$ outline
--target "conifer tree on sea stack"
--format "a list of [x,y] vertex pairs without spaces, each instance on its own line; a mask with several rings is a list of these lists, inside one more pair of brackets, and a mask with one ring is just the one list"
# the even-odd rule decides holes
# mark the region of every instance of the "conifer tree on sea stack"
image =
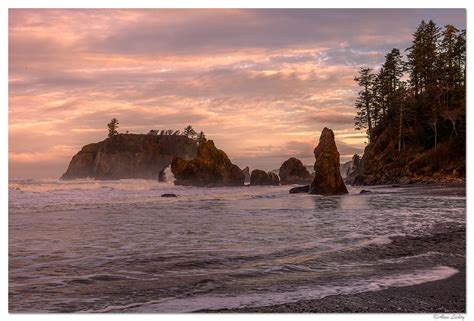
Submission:
[[110,123],[107,124],[108,130],[108,137],[110,138],[118,134],[117,128],[118,128],[119,123],[117,119],[115,118],[113,118]]
[[186,137],[193,138],[198,134],[196,132],[191,125],[188,125],[183,131],[183,133]]
[[198,144],[199,144],[203,143],[207,141],[205,134],[204,135],[203,131],[202,131],[198,134],[197,139]]

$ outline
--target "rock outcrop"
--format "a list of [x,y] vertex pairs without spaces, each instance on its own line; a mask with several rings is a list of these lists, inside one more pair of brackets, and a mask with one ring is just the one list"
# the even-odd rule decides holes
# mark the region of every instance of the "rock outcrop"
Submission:
[[275,173],[269,172],[268,173],[262,170],[256,169],[251,172],[250,181],[250,185],[254,186],[257,185],[279,185],[279,179],[277,175]]
[[175,185],[198,186],[243,186],[245,178],[241,169],[236,165],[231,162],[226,153],[221,150],[216,148],[212,140],[207,140],[200,143],[197,152],[197,156],[191,160],[187,160],[180,157],[175,157],[171,164],[171,169],[175,178]]
[[291,157],[282,164],[279,170],[280,183],[283,185],[296,184],[307,184],[311,183],[312,179],[311,175],[301,161],[297,158]]
[[276,186],[280,185],[280,180],[278,175],[272,172],[268,172],[269,178],[270,176],[271,184],[272,185]]
[[341,176],[344,180],[347,176],[348,177],[352,170],[352,160],[351,160],[339,165],[340,166],[340,170]]
[[335,142],[334,134],[332,130],[327,128],[324,128],[321,134],[318,146],[315,148],[314,152],[316,160],[314,165],[315,173],[314,179],[310,186],[309,192],[310,194],[331,195],[336,195],[347,194],[348,192],[340,173],[340,155],[337,149]]
[[127,179],[132,178],[157,179],[161,176],[164,169],[171,164],[174,157],[179,157],[189,160],[194,158],[197,153],[197,145],[195,141],[184,136],[178,135],[154,135],[132,134],[119,134],[100,142],[85,145],[71,160],[67,170],[60,179],[92,178],[99,179]]
[[303,186],[299,186],[291,188],[289,192],[290,194],[303,193],[308,193],[309,191],[310,186],[309,185],[305,185]]
[[245,183],[249,183],[250,181],[250,170],[248,166],[243,169],[242,168],[242,172],[244,175],[245,180],[244,181]]
[[[394,138],[393,133],[394,128],[388,127],[375,130],[370,143],[366,147],[357,170],[353,171],[346,180],[349,185],[406,184],[414,183],[457,182],[465,182],[466,172],[465,148],[458,145],[464,146],[465,140],[459,136],[458,140],[439,142],[437,146],[430,148],[417,144],[413,141],[400,151],[398,149],[398,141]],[[418,134],[419,138],[424,135]]]

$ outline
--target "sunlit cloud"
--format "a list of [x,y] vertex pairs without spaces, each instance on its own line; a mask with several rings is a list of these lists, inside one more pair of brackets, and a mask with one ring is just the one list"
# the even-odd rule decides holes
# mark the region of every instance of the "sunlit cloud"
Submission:
[[362,153],[366,140],[365,133],[353,130],[354,113],[353,102],[358,89],[353,79],[361,65],[377,68],[383,60],[385,53],[394,47],[404,49],[409,45],[411,34],[422,19],[433,19],[441,25],[452,23],[465,28],[464,10],[171,10],[127,10],[105,9],[77,10],[44,10],[11,9],[9,13],[9,147],[10,177],[25,177],[33,175],[57,177],[64,171],[70,158],[85,144],[103,140],[107,133],[106,124],[113,116],[120,120],[120,131],[146,133],[150,129],[181,129],[190,124],[203,131],[239,165],[270,170],[279,167],[281,162],[292,156],[301,158],[306,165],[314,162],[313,150],[324,127],[334,128],[342,162],[350,159],[354,153]]

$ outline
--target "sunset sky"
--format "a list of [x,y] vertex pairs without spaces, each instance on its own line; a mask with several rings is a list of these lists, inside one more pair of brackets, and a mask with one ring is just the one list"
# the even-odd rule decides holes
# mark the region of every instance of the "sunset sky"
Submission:
[[414,31],[422,19],[432,19],[440,26],[451,24],[465,29],[465,9],[419,10],[324,10],[320,9],[288,10],[170,10],[155,9],[135,10],[93,9],[88,10],[10,9],[9,15],[9,178],[57,178],[65,171],[72,156],[85,144],[102,140],[107,136],[107,124],[113,116],[120,120],[119,132],[147,133],[149,129],[182,129],[190,123],[196,130],[202,131],[239,166],[271,170],[279,167],[283,161],[292,156],[299,158],[306,164],[314,163],[313,150],[325,125],[334,130],[342,162],[346,161],[356,152],[361,154],[365,145],[365,133],[353,130],[354,98],[358,89],[353,79],[361,65],[378,69],[386,52],[395,47],[404,51],[409,45]]

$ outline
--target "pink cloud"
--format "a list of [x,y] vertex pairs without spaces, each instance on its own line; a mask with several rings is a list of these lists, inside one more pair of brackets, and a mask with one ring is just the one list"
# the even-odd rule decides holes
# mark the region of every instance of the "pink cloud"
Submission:
[[378,65],[385,52],[395,46],[402,46],[409,41],[408,27],[415,27],[425,16],[435,16],[446,22],[464,23],[462,10],[412,10],[395,14],[391,11],[279,10],[39,10],[10,9],[9,14],[9,156],[11,177],[31,175],[36,165],[46,168],[45,175],[59,177],[70,158],[84,144],[104,139],[106,132],[105,124],[113,117],[120,118],[120,130],[146,133],[151,128],[182,128],[191,123],[197,130],[202,130],[232,157],[246,165],[259,164],[269,169],[276,167],[283,158],[289,155],[298,155],[310,162],[312,149],[323,127],[329,126],[336,130],[342,156],[347,157],[355,151],[362,152],[364,139],[353,128],[353,98],[357,89],[353,78],[360,64]]

